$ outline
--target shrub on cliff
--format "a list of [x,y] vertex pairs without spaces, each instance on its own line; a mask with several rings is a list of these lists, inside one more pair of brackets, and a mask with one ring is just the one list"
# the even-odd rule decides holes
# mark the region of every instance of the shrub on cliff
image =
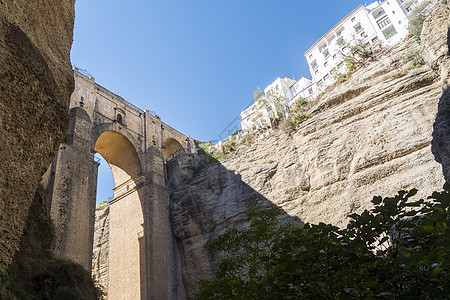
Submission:
[[288,224],[280,224],[278,219],[282,211],[275,206],[264,210],[255,208],[248,210],[247,214],[251,225],[246,231],[232,228],[207,245],[207,250],[213,255],[220,255],[218,270],[215,281],[202,281],[198,299],[370,299],[374,298],[391,299],[449,299],[450,291],[450,194],[446,186],[445,192],[435,192],[426,200],[408,201],[417,191],[400,191],[396,197],[373,197],[374,208],[358,214],[351,214],[348,226],[344,229],[321,223],[317,225],[307,224],[302,227]]

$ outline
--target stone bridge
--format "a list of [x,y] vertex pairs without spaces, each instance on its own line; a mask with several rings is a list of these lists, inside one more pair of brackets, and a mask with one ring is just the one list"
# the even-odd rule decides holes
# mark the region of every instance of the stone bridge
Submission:
[[96,197],[97,175],[98,163],[94,161],[94,155],[97,151],[105,158],[111,168],[114,179],[114,197],[110,202],[109,265],[109,283],[108,298],[113,299],[174,299],[185,298],[179,271],[179,260],[169,218],[169,198],[165,181],[165,160],[186,151],[190,151],[193,143],[191,139],[165,124],[157,117],[132,105],[119,96],[96,84],[93,77],[84,74],[74,69],[75,89],[69,103],[70,127],[64,142],[60,146],[42,182],[47,188],[50,200],[50,213],[55,226],[55,239],[53,250],[57,256],[69,258],[91,270]]

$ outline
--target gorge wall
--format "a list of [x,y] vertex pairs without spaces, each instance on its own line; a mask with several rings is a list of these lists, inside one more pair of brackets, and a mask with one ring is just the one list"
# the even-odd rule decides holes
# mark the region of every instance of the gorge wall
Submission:
[[61,1],[53,0],[34,1],[18,0],[0,0],[0,154],[2,161],[0,168],[0,270],[4,270],[9,265],[18,246],[29,208],[38,185],[66,131],[68,123],[67,112],[67,102],[73,90],[73,75],[69,55],[72,42],[74,15],[74,0]]
[[[279,205],[292,218],[300,222],[324,222],[342,226],[346,224],[348,214],[369,208],[374,195],[393,196],[398,190],[418,188],[420,198],[436,190],[441,190],[444,183],[441,166],[435,160],[431,150],[433,127],[438,109],[438,102],[447,86],[448,76],[448,55],[447,38],[449,14],[449,3],[445,0],[440,0],[434,7],[430,17],[425,23],[421,46],[411,38],[391,49],[382,49],[373,60],[351,75],[350,79],[324,94],[310,110],[312,117],[301,125],[293,135],[289,136],[280,131],[268,131],[258,136],[257,141],[250,145],[240,145],[221,162],[216,162],[202,168],[205,158],[191,156],[180,160],[177,167],[187,171],[175,181],[171,195],[171,214],[173,229],[180,245],[183,265],[182,274],[188,297],[195,295],[197,280],[213,278],[214,262],[204,249],[206,243],[232,226],[246,226],[244,212],[250,204],[263,205]],[[434,148],[444,165],[444,172],[450,172],[450,152],[448,138],[450,125],[448,92],[442,97],[436,124]],[[426,63],[418,68],[402,58],[410,51],[421,51]],[[191,178],[186,175],[191,170]]]

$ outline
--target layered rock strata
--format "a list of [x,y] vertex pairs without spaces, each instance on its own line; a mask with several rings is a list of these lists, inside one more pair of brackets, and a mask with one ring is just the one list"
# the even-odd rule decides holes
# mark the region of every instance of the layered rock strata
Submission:
[[423,66],[415,67],[403,57],[408,53],[420,51],[420,45],[410,39],[390,49],[382,49],[373,60],[351,75],[350,79],[327,92],[310,110],[312,118],[303,123],[293,135],[289,136],[280,131],[267,131],[258,137],[258,141],[249,146],[240,146],[222,162],[213,164],[202,171],[190,181],[181,181],[171,194],[173,228],[181,246],[183,259],[183,279],[189,298],[196,294],[198,280],[212,278],[214,273],[214,261],[203,248],[206,243],[231,226],[246,226],[244,213],[249,204],[266,205],[277,204],[296,221],[313,223],[324,222],[344,227],[350,214],[370,208],[373,195],[394,196],[398,190],[419,189],[418,197],[423,197],[435,190],[441,190],[444,183],[441,167],[434,159],[431,149],[433,125],[437,110],[437,103],[441,96],[443,83],[449,76],[445,71],[446,33],[448,18],[448,1],[441,1],[433,9],[432,16],[425,24],[422,48],[426,62]]

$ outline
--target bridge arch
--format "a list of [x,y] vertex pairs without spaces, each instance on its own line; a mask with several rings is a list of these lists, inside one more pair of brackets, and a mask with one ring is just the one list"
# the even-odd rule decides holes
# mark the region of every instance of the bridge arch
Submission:
[[169,160],[173,157],[177,156],[178,153],[186,151],[182,145],[177,139],[173,138],[168,138],[164,141],[163,146],[163,155],[165,160]]
[[128,138],[119,132],[109,130],[104,132],[96,139],[94,150],[103,156],[108,163],[113,174],[115,185],[116,187],[133,178],[134,178],[142,173],[141,163],[137,152],[135,148]]
[[112,172],[114,180],[114,196],[109,205],[109,234],[107,283],[108,287],[108,296],[112,299],[176,299],[183,298],[183,289],[178,272],[179,261],[174,237],[171,227],[165,161],[170,156],[190,149],[189,138],[161,121],[160,117],[138,108],[117,95],[96,84],[94,79],[75,71],[75,90],[70,99],[83,99],[79,102],[69,101],[70,126],[64,141],[60,146],[42,182],[49,194],[51,217],[55,225],[55,241],[52,249],[57,257],[67,257],[83,265],[87,270],[91,269],[94,226],[95,199],[98,175],[98,163],[94,158],[96,151],[105,159]]
[[129,289],[128,294],[130,299],[146,299],[147,266],[146,261],[146,242],[145,238],[146,224],[144,213],[145,208],[144,199],[144,186],[145,178],[142,167],[138,141],[125,131],[121,132],[114,130],[114,126],[110,124],[101,124],[95,127],[94,139],[95,143],[94,150],[104,158],[110,167],[114,180],[114,197],[109,203],[115,207],[109,211],[110,220],[109,229],[109,272],[114,275],[109,278],[108,287],[108,293],[112,296],[118,295],[125,286]]

